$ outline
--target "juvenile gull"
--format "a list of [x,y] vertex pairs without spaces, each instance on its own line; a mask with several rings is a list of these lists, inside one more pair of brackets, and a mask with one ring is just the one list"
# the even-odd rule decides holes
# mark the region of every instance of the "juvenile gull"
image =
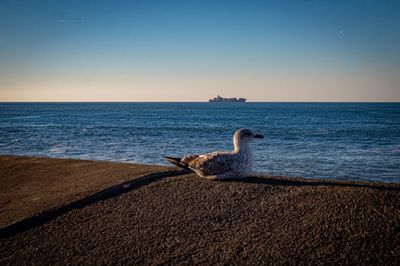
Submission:
[[239,129],[234,133],[233,140],[234,150],[227,152],[217,152],[201,155],[191,155],[179,158],[164,156],[165,159],[171,163],[177,166],[194,172],[200,176],[210,179],[219,179],[240,178],[248,176],[251,173],[253,161],[249,143],[255,138],[264,138],[262,135],[253,133],[250,129]]

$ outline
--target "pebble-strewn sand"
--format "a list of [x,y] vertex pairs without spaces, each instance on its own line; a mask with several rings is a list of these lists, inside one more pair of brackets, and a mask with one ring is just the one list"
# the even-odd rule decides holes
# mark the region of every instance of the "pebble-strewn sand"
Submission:
[[[400,184],[342,182],[259,176],[244,180],[220,181],[209,181],[190,174],[159,179],[115,197],[95,202],[85,207],[71,210],[39,226],[10,237],[0,239],[0,265],[99,264],[209,264],[235,264],[239,265],[278,264],[283,265],[322,264],[339,265],[343,264],[386,265],[398,265],[400,261]],[[73,178],[88,178],[91,167],[98,170],[97,174],[101,175],[102,164],[109,173],[136,173],[130,164],[115,164],[100,162],[78,162],[58,160],[59,168],[52,168],[47,159],[40,159],[35,166],[51,177],[53,172],[63,176],[62,165],[66,169],[78,163],[83,163],[82,171],[75,165],[64,181]],[[41,177],[24,169],[29,159],[13,159],[21,166],[12,168],[5,166],[2,158],[0,165],[16,176],[23,171],[26,177]],[[16,200],[19,194],[10,195],[10,201]],[[19,183],[15,181],[14,186],[24,186],[25,181]],[[2,188],[1,193],[4,198],[7,190]],[[61,194],[63,184],[57,184]],[[2,173],[1,181],[7,177]],[[41,183],[46,186],[46,178]]]

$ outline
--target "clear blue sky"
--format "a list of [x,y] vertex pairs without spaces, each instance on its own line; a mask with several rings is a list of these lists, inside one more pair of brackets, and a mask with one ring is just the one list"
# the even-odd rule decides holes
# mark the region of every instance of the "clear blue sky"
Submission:
[[32,1],[0,0],[0,101],[204,101],[218,94],[234,97],[246,97],[251,101],[400,101],[400,1],[325,1],[321,0],[287,1],[152,1]]

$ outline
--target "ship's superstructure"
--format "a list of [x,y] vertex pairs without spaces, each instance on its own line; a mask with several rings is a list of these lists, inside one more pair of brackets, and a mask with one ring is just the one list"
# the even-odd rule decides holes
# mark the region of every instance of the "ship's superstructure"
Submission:
[[219,94],[217,97],[209,100],[209,102],[246,102],[247,99],[245,98],[227,98],[221,97]]

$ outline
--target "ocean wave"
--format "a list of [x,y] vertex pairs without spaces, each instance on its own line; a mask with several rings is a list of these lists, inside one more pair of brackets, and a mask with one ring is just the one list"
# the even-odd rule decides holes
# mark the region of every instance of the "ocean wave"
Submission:
[[[236,106],[227,106],[203,104],[162,104],[108,104],[104,105],[74,104],[50,105],[52,104],[20,105],[7,104],[7,111],[0,110],[0,154],[29,155],[84,159],[92,159],[157,164],[166,164],[160,154],[179,156],[192,153],[203,153],[232,148],[232,134],[238,127],[249,127],[263,133],[267,138],[252,144],[255,161],[255,170],[276,175],[284,175],[326,178],[337,178],[400,181],[400,116],[400,105],[327,104],[275,104],[261,103]],[[379,110],[379,117],[373,112],[368,112],[372,107]]]

